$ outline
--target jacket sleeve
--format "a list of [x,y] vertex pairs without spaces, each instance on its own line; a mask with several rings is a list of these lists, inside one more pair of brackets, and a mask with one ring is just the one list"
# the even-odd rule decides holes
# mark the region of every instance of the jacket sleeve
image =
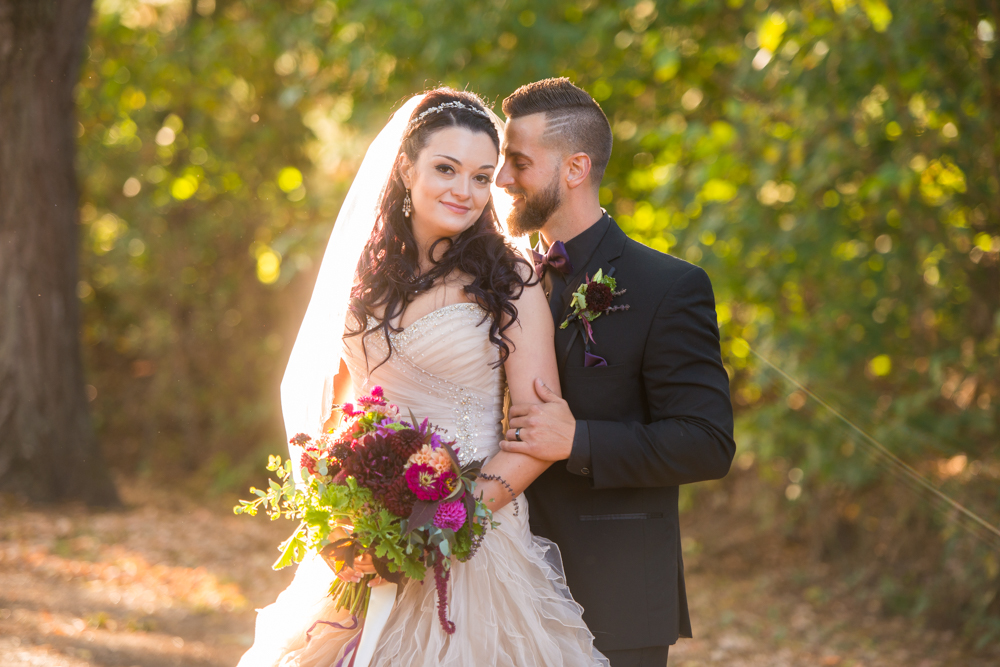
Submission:
[[591,462],[590,471],[595,489],[673,486],[724,477],[728,472],[735,452],[732,406],[729,393],[729,377],[722,363],[713,289],[707,275],[700,267],[693,267],[679,277],[658,306],[643,353],[641,380],[647,397],[650,423],[587,420]]

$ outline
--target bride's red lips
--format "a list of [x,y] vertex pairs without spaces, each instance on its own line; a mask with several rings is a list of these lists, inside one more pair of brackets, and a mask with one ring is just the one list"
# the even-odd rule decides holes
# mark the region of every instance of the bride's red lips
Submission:
[[461,214],[468,212],[470,209],[470,207],[460,205],[448,202],[442,202],[440,203],[453,212]]

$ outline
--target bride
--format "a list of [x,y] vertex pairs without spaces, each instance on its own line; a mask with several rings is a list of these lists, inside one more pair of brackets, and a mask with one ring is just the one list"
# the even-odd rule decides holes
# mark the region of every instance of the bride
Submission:
[[[477,555],[452,567],[449,606],[457,631],[448,636],[438,623],[435,586],[411,580],[401,587],[375,648],[371,665],[538,666],[609,664],[599,652],[564,581],[558,547],[529,533],[527,504],[521,492],[550,464],[524,455],[500,451],[505,398],[519,404],[537,402],[532,383],[536,377],[559,390],[550,309],[531,267],[502,235],[496,205],[510,206],[504,194],[490,185],[499,166],[500,123],[475,94],[440,88],[414,98],[398,111],[370,148],[340,213],[282,385],[283,410],[288,434],[317,431],[336,422],[330,407],[381,386],[388,401],[447,430],[463,462],[487,458],[484,471],[503,480],[479,482],[499,527],[489,531]],[[240,667],[280,665],[301,667],[347,665],[359,632],[357,620],[336,608],[327,593],[334,574],[321,558],[303,560],[290,587],[258,615],[254,646],[243,656]],[[354,582],[371,568],[361,558],[335,576]]]

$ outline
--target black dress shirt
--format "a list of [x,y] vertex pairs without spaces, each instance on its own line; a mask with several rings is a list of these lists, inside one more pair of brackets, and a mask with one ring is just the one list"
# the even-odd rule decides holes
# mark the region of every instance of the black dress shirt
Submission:
[[[611,217],[606,213],[595,223],[576,236],[564,242],[567,254],[573,269],[573,274],[565,276],[554,269],[546,270],[542,283],[549,302],[556,327],[560,326],[567,314],[569,305],[562,297],[565,288],[572,283],[575,287],[585,278],[584,270],[611,225]],[[589,430],[586,420],[577,418],[572,450],[567,462],[567,470],[574,474],[588,477],[592,477]]]

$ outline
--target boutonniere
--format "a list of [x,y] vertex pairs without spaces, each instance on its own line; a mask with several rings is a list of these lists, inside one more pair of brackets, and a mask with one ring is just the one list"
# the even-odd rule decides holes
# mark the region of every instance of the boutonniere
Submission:
[[612,305],[613,299],[625,293],[625,289],[617,291],[617,282],[613,277],[604,274],[600,268],[590,280],[587,276],[573,294],[571,305],[572,311],[559,328],[564,329],[576,321],[583,331],[585,340],[585,367],[607,366],[607,361],[596,355],[590,354],[590,344],[595,343],[591,323],[602,315],[617,311],[629,310],[629,305]]

